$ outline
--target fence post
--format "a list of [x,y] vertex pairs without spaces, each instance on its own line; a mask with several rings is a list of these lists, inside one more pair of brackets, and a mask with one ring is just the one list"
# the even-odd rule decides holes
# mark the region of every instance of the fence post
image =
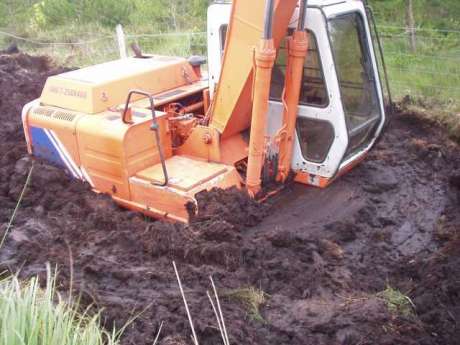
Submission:
[[120,24],[119,23],[116,27],[116,32],[118,45],[119,49],[120,57],[122,59],[126,59],[127,57],[126,45],[125,36],[122,25]]
[[406,0],[406,24],[407,30],[409,37],[409,45],[412,53],[416,53],[417,48],[416,41],[416,32],[414,16],[413,11],[413,1],[411,0]]

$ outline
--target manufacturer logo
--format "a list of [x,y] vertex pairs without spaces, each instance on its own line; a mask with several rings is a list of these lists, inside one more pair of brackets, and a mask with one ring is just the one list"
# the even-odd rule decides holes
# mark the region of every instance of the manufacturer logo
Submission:
[[87,98],[87,93],[86,91],[69,88],[54,86],[50,86],[48,89],[49,92],[60,95],[85,99]]

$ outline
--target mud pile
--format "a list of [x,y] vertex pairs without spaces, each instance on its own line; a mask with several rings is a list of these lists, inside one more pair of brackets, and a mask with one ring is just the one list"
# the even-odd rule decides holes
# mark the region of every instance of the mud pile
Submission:
[[17,199],[17,189],[14,185],[10,186],[10,179],[14,177],[16,162],[22,158],[26,149],[23,132],[22,133],[21,112],[23,105],[39,96],[47,77],[50,75],[60,73],[66,69],[54,67],[49,59],[45,57],[34,57],[20,53],[16,54],[0,54],[0,119],[1,123],[0,130],[0,150],[1,154],[0,163],[0,205],[2,205],[0,211],[0,222],[4,222],[9,213],[12,201]]
[[[435,124],[420,121],[416,115],[400,112],[393,116],[386,134],[365,162],[324,191],[294,184],[264,207],[258,205],[236,190],[225,192],[215,190],[198,196],[202,213],[189,225],[155,222],[136,213],[120,209],[107,197],[91,193],[88,187],[72,180],[55,168],[35,162],[31,182],[5,246],[0,252],[0,266],[14,272],[20,269],[23,277],[35,274],[44,275],[46,262],[59,266],[59,290],[66,294],[72,286],[86,304],[102,308],[106,327],[121,326],[134,315],[144,311],[125,332],[123,344],[152,344],[160,324],[164,322],[160,344],[191,344],[189,327],[171,262],[176,261],[201,345],[221,344],[220,334],[205,292],[210,289],[209,275],[213,275],[218,287],[231,344],[333,344],[458,344],[460,312],[460,242],[459,238],[460,150]],[[27,157],[20,121],[20,111],[23,104],[38,96],[47,75],[61,71],[52,67],[46,59],[17,55],[0,55],[0,143],[1,151],[0,184],[0,231],[4,231],[32,163]],[[403,311],[382,293],[390,286],[408,296],[415,306]],[[71,265],[75,280],[70,284]],[[257,308],[263,294],[265,301]]]

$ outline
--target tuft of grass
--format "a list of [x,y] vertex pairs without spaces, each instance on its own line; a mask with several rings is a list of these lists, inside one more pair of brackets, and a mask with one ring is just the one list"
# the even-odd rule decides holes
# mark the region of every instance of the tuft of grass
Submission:
[[260,310],[261,306],[265,304],[268,296],[265,292],[259,289],[252,287],[248,287],[246,288],[242,288],[229,291],[224,295],[227,298],[237,301],[243,305],[247,311],[249,317],[253,320],[265,323],[265,320],[261,314]]
[[405,317],[414,316],[415,312],[415,307],[411,299],[400,291],[391,287],[392,286],[388,286],[385,290],[377,294],[377,298],[378,297],[385,301],[386,304],[389,311],[394,314],[405,316]]
[[26,282],[21,282],[16,275],[0,280],[0,345],[52,345],[56,344],[63,345],[117,345],[122,331],[108,332],[102,329],[100,322],[100,314],[90,315],[88,311],[81,313],[77,312],[78,306],[69,305],[55,290],[56,281],[48,266],[48,273],[45,288],[40,288],[39,278],[32,278]]
[[2,248],[4,244],[8,234],[11,228],[16,217],[16,215],[20,207],[25,194],[28,187],[30,183],[33,171],[34,165],[33,163],[32,163],[24,185],[16,205],[11,217],[7,225],[2,238],[0,242],[0,249]]

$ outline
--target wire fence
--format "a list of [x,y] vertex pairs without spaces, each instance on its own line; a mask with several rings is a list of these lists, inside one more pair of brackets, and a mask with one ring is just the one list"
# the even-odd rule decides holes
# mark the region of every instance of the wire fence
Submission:
[[391,86],[393,93],[400,98],[408,95],[418,99],[423,102],[431,103],[435,102],[458,107],[460,98],[460,31],[452,30],[441,30],[417,28],[413,30],[399,27],[381,25],[379,29],[384,50],[386,63],[388,67]]
[[[452,30],[417,29],[411,30],[401,27],[379,25],[379,29],[389,74],[391,89],[396,99],[400,99],[408,95],[423,102],[438,103],[444,106],[451,105],[458,110],[460,97],[460,31]],[[17,42],[21,49],[29,53],[49,55],[59,63],[72,66],[83,66],[102,62],[119,58],[119,50],[115,33],[102,35],[87,34],[84,38],[70,40],[61,42],[55,41],[41,41],[23,37],[0,30],[0,47],[12,42]],[[188,56],[193,55],[206,55],[206,32],[189,32],[187,33],[127,33],[125,37],[127,47],[135,41],[145,52],[164,55]]]
[[[6,47],[11,44],[16,44],[24,51],[28,53],[47,55],[51,57],[58,63],[73,66],[77,66],[81,67],[99,63],[116,59],[120,57],[116,33],[96,36],[90,33],[86,33],[84,38],[79,38],[66,41],[40,40],[24,37],[4,31],[0,29],[0,47]],[[185,56],[196,55],[206,55],[206,33],[202,32],[187,32],[183,33],[157,33],[125,34],[126,44],[129,48],[130,43],[136,43],[141,47],[144,52],[149,53],[165,55]]]

